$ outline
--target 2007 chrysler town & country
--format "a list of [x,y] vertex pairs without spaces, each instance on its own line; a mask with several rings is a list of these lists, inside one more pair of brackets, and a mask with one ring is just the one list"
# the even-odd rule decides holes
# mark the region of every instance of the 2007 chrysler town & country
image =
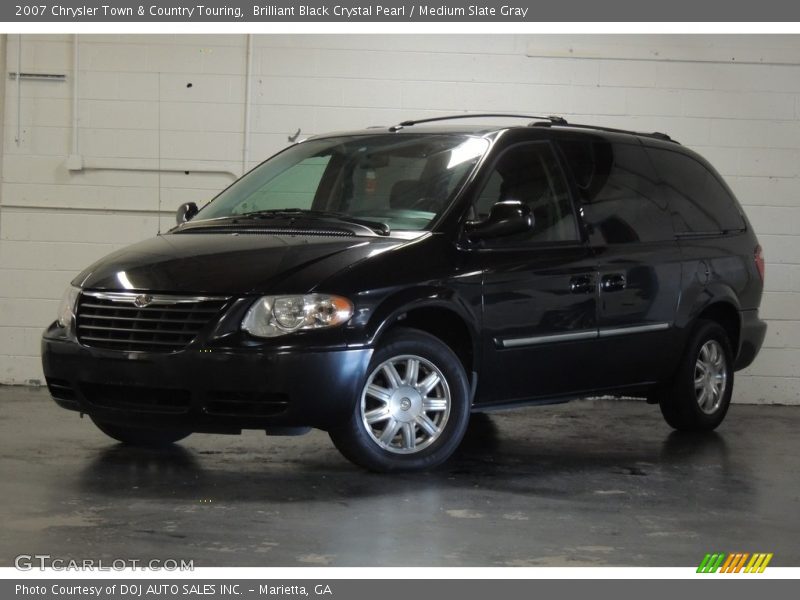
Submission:
[[173,443],[193,432],[240,433],[242,429],[262,429],[274,435],[311,427],[327,430],[337,448],[350,460],[372,470],[412,470],[436,466],[455,452],[472,412],[602,394],[642,397],[659,404],[668,425],[681,430],[712,430],[720,424],[729,408],[735,371],[750,365],[759,351],[767,327],[758,315],[765,265],[756,236],[728,186],[706,160],[662,134],[643,134],[568,123],[559,117],[536,118],[530,125],[496,127],[406,122],[394,127],[318,136],[291,146],[244,175],[199,211],[192,202],[181,207],[175,229],[109,255],[76,276],[42,342],[43,364],[49,391],[60,407],[87,413],[104,433],[127,444]]

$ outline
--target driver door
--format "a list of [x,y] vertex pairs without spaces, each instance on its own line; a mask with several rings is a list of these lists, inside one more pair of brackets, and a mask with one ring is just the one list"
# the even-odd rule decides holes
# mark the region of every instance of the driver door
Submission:
[[592,387],[591,355],[597,339],[597,265],[590,248],[581,238],[565,178],[556,155],[548,141],[514,145],[501,154],[482,190],[474,202],[473,210],[478,219],[486,218],[493,203],[504,200],[516,200],[528,205],[534,217],[534,227],[525,233],[484,241],[470,253],[474,267],[483,272],[483,369],[475,404],[501,404],[573,393]]

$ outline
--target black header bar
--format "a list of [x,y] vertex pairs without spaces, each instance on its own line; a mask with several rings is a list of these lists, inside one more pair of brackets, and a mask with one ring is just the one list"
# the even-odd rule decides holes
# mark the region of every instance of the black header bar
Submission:
[[368,0],[306,1],[295,2],[284,0],[198,0],[65,0],[59,1],[12,0],[0,2],[0,21],[7,23],[71,22],[76,23],[127,22],[393,22],[676,22],[800,22],[800,3],[783,0],[654,0],[481,0],[470,2],[459,0],[420,2],[397,0],[374,2]]

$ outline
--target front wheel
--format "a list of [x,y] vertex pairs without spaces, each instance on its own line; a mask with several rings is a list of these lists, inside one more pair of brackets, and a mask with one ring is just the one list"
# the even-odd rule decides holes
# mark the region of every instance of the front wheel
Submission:
[[105,422],[91,417],[95,425],[106,435],[122,443],[134,446],[148,446],[152,447],[168,445],[183,439],[189,436],[191,432],[180,430],[165,430],[147,429],[122,426]]
[[469,418],[469,385],[463,365],[451,349],[438,338],[419,330],[401,329],[390,334],[373,356],[359,397],[348,421],[330,431],[330,437],[339,451],[352,462],[374,471],[407,471],[428,469],[441,464],[455,451],[464,435]]
[[658,398],[662,414],[669,425],[678,430],[685,431],[709,431],[715,429],[723,420],[728,410],[732,394],[734,375],[731,345],[726,331],[716,322],[703,320],[697,323],[685,354],[673,379],[665,388],[659,391]]

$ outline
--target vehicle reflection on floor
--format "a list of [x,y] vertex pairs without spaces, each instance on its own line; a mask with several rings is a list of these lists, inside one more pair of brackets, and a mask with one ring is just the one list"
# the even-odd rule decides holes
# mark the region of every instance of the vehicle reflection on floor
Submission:
[[798,522],[785,517],[795,512],[798,493],[796,434],[800,420],[800,407],[735,405],[721,430],[709,435],[680,434],[667,428],[656,407],[633,401],[585,401],[476,416],[457,455],[436,472],[380,476],[357,469],[335,452],[326,434],[316,431],[299,438],[268,438],[256,431],[240,436],[195,435],[167,450],[133,449],[108,440],[87,421],[63,416],[40,389],[0,388],[0,478],[4,483],[0,564],[8,567],[19,552],[81,557],[194,559],[196,566],[323,565],[354,566],[652,565],[683,566],[696,563],[709,548],[766,548],[775,553],[774,565],[798,564]]

